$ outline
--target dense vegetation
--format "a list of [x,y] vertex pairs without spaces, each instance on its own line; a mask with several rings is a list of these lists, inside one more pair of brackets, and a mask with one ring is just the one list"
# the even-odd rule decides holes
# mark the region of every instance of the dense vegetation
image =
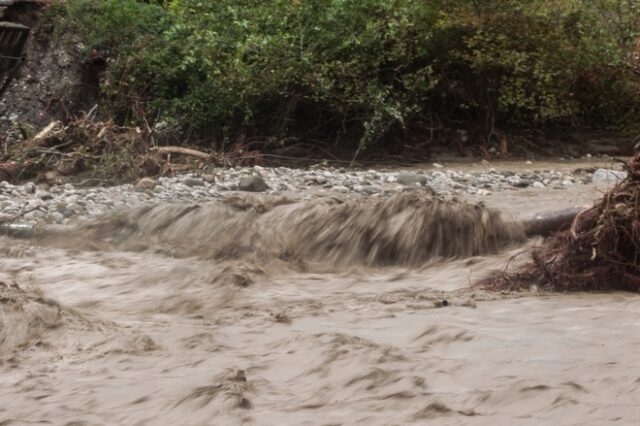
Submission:
[[49,13],[57,31],[78,33],[86,40],[87,51],[107,56],[110,64],[104,84],[104,105],[117,121],[143,123],[217,145],[237,141],[319,141],[357,149],[387,140],[429,135],[446,128],[465,129],[487,142],[498,129],[586,125],[623,126],[633,122],[640,105],[637,80],[628,64],[639,32],[640,0],[604,0],[364,0],[176,0],[154,1],[128,0],[69,0],[57,3]]

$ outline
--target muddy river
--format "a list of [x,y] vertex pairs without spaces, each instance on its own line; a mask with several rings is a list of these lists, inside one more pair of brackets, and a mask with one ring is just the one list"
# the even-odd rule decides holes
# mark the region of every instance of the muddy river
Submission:
[[[0,240],[0,425],[426,425],[636,425],[640,416],[640,365],[635,358],[640,348],[640,298],[634,294],[542,294],[534,291],[512,294],[489,293],[472,285],[492,271],[502,269],[512,254],[525,262],[527,247],[537,240],[525,242],[508,219],[526,217],[529,213],[587,204],[598,196],[599,190],[589,184],[562,189],[518,190],[495,193],[481,200],[501,213],[505,221],[456,209],[449,215],[465,217],[473,234],[477,222],[490,229],[489,236],[470,235],[466,244],[437,243],[456,237],[425,219],[424,206],[415,200],[367,204],[315,204],[301,207],[267,199],[262,206],[206,207],[193,212],[163,207],[130,213],[128,218],[110,218],[71,237],[39,241]],[[400,226],[401,241],[390,241],[385,231]],[[446,222],[449,213],[431,209],[431,213]],[[441,259],[457,253],[464,259],[446,261]]]

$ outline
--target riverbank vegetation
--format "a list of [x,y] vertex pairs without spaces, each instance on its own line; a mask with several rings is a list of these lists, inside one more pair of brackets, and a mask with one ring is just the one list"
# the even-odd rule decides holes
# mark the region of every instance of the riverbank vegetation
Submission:
[[508,0],[504,1],[376,0],[321,0],[310,2],[294,0],[176,0],[154,1],[124,0],[71,0],[55,2],[45,15],[54,31],[81,35],[87,56],[104,56],[109,66],[102,80],[101,110],[119,124],[146,126],[171,142],[190,140],[219,150],[232,145],[261,149],[299,143],[337,147],[354,152],[391,143],[416,143],[439,136],[461,144],[500,144],[504,134],[515,130],[593,127],[632,132],[640,109],[640,84],[634,54],[640,28],[640,2],[633,0]]

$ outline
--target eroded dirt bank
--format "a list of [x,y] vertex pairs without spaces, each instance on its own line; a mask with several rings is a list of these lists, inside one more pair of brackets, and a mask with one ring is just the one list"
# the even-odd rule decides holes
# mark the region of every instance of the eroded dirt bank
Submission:
[[[5,238],[1,240],[0,275],[0,424],[178,424],[197,425],[220,424],[295,425],[514,424],[519,425],[634,424],[639,415],[640,366],[634,361],[640,342],[634,331],[640,323],[640,299],[634,294],[540,295],[535,292],[516,294],[491,294],[468,286],[526,247],[511,244],[500,252],[453,261],[401,266],[356,262],[331,269],[326,266],[337,259],[325,259],[321,270],[289,258],[267,261],[250,256],[214,257],[171,252],[163,241],[138,247],[37,245]],[[523,190],[491,194],[484,202],[500,209],[506,218],[590,202],[599,193],[591,184],[556,190]],[[212,224],[211,244],[225,238],[225,230]]]

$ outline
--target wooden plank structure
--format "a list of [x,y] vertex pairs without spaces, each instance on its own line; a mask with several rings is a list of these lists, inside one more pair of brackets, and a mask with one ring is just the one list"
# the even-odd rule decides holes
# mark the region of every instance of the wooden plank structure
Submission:
[[18,68],[24,59],[23,50],[27,40],[30,31],[29,27],[20,24],[9,22],[0,22],[0,98],[9,86]]

